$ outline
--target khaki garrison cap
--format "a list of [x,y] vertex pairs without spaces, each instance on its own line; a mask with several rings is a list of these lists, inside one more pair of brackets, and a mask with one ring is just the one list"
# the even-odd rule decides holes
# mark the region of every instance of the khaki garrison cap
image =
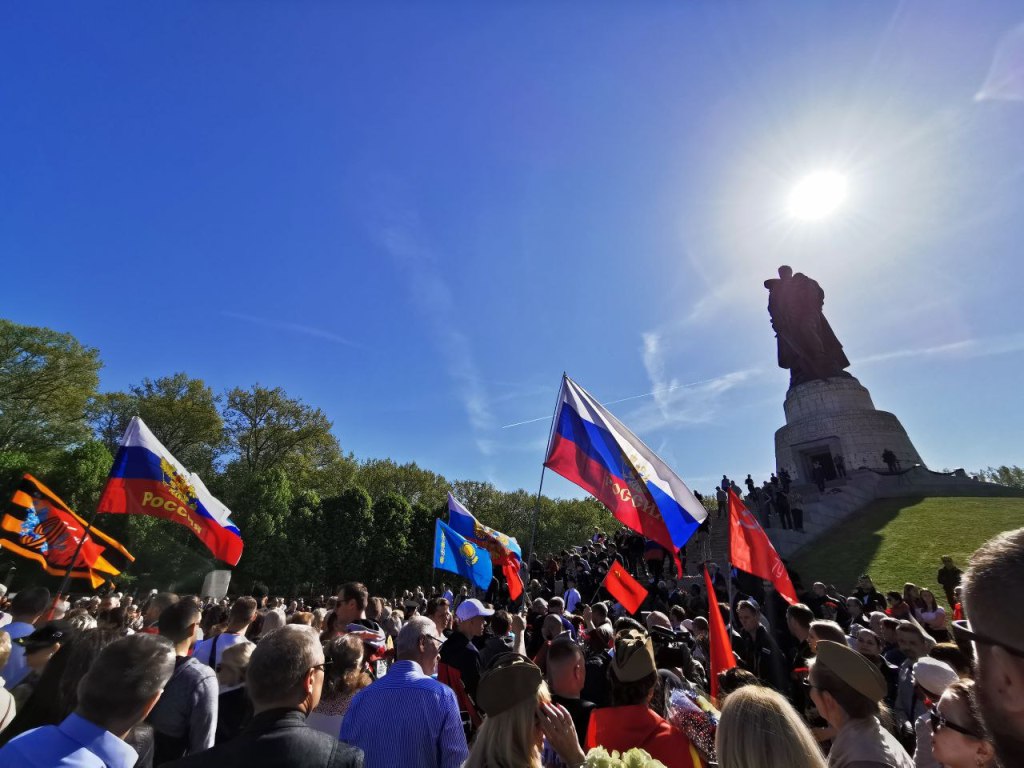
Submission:
[[874,702],[880,702],[887,694],[887,684],[879,669],[866,658],[846,645],[830,641],[818,641],[814,665],[822,665],[859,693]]
[[652,674],[657,672],[652,641],[647,633],[633,629],[619,635],[615,641],[615,654],[612,660],[611,665],[618,680],[625,683],[638,681]]
[[477,705],[487,716],[494,716],[506,711],[527,700],[535,698],[544,678],[539,667],[522,655],[511,653],[499,655],[480,678],[477,691]]

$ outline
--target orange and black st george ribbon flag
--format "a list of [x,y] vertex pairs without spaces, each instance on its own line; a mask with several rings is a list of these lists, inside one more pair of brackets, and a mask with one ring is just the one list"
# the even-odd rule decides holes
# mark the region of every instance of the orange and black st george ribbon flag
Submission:
[[[0,521],[0,547],[37,562],[50,575],[65,576],[88,525],[54,493],[32,475],[25,474]],[[120,543],[92,527],[89,532],[70,573],[70,577],[89,579],[95,588],[101,585],[107,577],[119,575],[134,559]]]

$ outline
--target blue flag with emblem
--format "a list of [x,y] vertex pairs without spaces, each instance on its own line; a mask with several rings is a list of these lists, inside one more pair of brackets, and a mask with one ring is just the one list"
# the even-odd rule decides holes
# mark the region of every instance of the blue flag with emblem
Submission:
[[439,519],[436,522],[433,566],[437,568],[458,574],[475,584],[478,588],[486,590],[490,585],[492,578],[492,566],[490,554],[484,549],[460,535]]

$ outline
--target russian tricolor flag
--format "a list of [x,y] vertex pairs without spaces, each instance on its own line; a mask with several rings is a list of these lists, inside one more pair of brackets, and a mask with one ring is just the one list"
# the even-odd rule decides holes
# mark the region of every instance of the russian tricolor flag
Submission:
[[564,375],[545,466],[588,491],[600,501],[625,525],[662,545],[674,554],[682,549],[707,515],[707,511],[681,479],[634,434],[573,380]]
[[133,417],[126,431],[98,506],[99,513],[143,514],[172,520],[189,528],[210,550],[215,556],[233,566],[239,562],[243,549],[243,543],[238,529],[230,519],[230,511],[210,493],[197,475],[188,471],[170,454],[139,417]]

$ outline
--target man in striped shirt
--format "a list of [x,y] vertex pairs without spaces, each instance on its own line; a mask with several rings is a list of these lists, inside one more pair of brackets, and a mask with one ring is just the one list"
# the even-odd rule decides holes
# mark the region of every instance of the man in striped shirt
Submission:
[[434,622],[425,617],[414,617],[401,629],[397,641],[397,659],[386,675],[358,693],[353,700],[343,722],[340,740],[363,749],[366,768],[389,768],[400,765],[404,768],[458,768],[468,758],[468,747],[455,696],[451,689],[433,679],[440,647],[444,640],[438,633]]

